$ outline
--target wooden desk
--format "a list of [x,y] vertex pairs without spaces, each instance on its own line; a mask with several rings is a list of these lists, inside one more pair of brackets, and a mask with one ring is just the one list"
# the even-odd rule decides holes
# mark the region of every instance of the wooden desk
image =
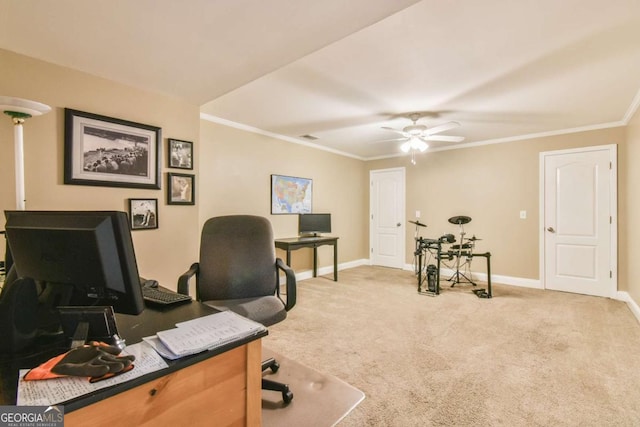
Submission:
[[[232,425],[261,426],[261,340],[265,333],[223,347],[174,361],[168,361],[168,368],[148,374],[136,379],[65,402],[65,426],[123,426],[160,425],[189,426]],[[145,336],[153,335],[156,331],[172,328],[175,323],[217,312],[215,310],[197,302],[162,311],[148,308],[138,316],[116,314],[119,332],[129,345],[138,342]],[[0,393],[2,404],[15,404],[15,384],[11,400],[6,398],[12,393]]]
[[303,248],[313,248],[313,277],[317,277],[317,247],[325,245],[329,245],[333,246],[334,281],[338,281],[337,254],[337,243],[338,237],[325,236],[327,237],[301,237],[277,239],[275,241],[275,247],[286,251],[286,264],[290,266],[291,264],[291,251]]

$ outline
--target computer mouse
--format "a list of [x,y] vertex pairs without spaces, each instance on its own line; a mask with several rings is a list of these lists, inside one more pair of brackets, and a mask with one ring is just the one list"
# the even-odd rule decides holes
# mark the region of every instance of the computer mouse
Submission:
[[155,280],[151,279],[144,281],[144,287],[151,288],[157,288],[158,286],[158,282]]

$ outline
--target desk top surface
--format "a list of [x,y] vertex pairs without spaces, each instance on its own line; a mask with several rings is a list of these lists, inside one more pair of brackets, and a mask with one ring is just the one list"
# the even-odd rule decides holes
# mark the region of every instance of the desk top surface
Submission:
[[[196,301],[190,303],[161,309],[147,307],[140,315],[128,315],[116,313],[116,320],[120,336],[125,339],[127,345],[134,344],[141,341],[143,337],[154,335],[159,331],[174,328],[176,323],[215,313],[219,311]],[[173,361],[167,361],[170,367],[106,389],[99,390],[91,395],[83,396],[65,404],[65,410],[74,410],[157,378],[182,368],[189,366],[267,335],[267,331],[208,351]],[[48,352],[41,350],[38,354],[22,357],[18,355],[11,357],[3,356],[0,360],[0,372],[2,379],[0,383],[0,405],[15,405],[18,374],[18,369],[34,367],[65,350],[61,343],[49,344]]]
[[177,323],[201,317],[218,312],[218,310],[193,300],[191,303],[176,305],[178,306],[156,307],[151,307],[147,306],[143,312],[139,315],[115,314],[118,330],[127,345],[136,343],[142,341],[142,338],[154,335],[159,331],[174,328]]
[[300,244],[307,243],[315,243],[330,242],[334,242],[338,240],[338,237],[334,236],[311,236],[307,237],[300,236],[296,237],[288,238],[283,238],[275,239],[276,244],[280,243],[291,244],[302,243]]

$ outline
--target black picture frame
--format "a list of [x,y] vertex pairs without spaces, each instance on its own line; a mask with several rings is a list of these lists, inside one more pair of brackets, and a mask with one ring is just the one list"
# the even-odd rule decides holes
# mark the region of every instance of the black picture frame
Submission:
[[168,141],[168,148],[167,153],[168,159],[168,167],[173,168],[193,170],[193,164],[194,160],[193,155],[193,142],[175,139],[170,138]]
[[191,174],[177,173],[167,173],[167,204],[172,205],[195,205],[195,175]]
[[160,172],[161,128],[116,118],[65,108],[64,184],[155,189],[160,189]]
[[157,229],[159,227],[158,204],[158,198],[129,198],[129,210],[130,226],[131,230]]

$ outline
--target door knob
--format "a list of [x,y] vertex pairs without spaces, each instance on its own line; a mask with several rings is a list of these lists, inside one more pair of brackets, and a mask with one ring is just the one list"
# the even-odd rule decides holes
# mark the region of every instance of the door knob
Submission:
[[548,231],[552,233],[555,233],[555,229],[552,227],[548,227],[547,230]]
[[401,224],[399,221],[397,224],[397,227],[400,227],[401,225]]

